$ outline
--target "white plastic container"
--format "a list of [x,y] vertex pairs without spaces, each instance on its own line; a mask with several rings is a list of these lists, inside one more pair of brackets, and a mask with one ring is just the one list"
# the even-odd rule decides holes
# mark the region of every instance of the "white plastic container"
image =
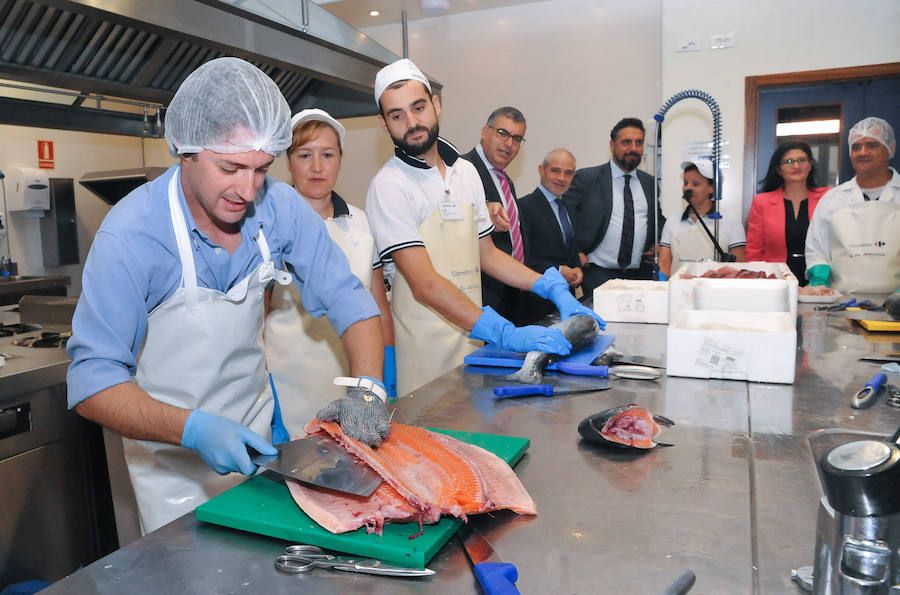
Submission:
[[[797,316],[797,295],[799,283],[785,263],[747,262],[731,263],[703,262],[699,263],[684,263],[669,280],[669,321],[674,320],[678,313],[687,310],[725,310],[767,312],[789,312],[794,322]],[[775,275],[776,279],[730,279],[700,278],[705,273],[727,265],[735,268],[762,272]]]
[[668,323],[668,283],[657,281],[612,279],[594,289],[593,298],[594,311],[609,322]]
[[722,310],[683,310],[671,319],[667,331],[667,375],[699,378],[715,378],[790,384],[794,382],[797,338],[794,319],[789,312],[745,312]]

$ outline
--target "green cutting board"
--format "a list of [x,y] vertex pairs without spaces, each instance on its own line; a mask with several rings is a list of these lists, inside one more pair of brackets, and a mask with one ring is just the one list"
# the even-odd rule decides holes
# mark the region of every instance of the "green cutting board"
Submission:
[[[423,535],[410,539],[418,530],[418,523],[389,523],[384,525],[382,535],[367,534],[365,528],[343,534],[333,534],[322,528],[296,505],[281,477],[268,472],[252,478],[197,507],[195,513],[197,520],[300,543],[315,545],[331,550],[367,558],[373,558],[404,567],[421,568],[429,561],[462,524],[461,520],[445,516],[436,524],[423,526]],[[492,452],[513,466],[523,457],[530,444],[527,438],[428,428],[481,447]]]

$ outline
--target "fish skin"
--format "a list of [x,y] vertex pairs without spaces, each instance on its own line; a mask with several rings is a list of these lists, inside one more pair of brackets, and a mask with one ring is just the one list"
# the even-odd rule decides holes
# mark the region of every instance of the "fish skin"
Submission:
[[[627,449],[647,450],[662,446],[671,446],[671,444],[659,443],[653,440],[661,430],[659,426],[670,427],[674,426],[675,422],[661,415],[653,415],[644,408],[634,404],[615,407],[594,414],[583,420],[578,427],[579,434],[587,441],[606,446]],[[632,436],[630,445],[615,439],[609,431],[609,425],[611,421],[620,417],[627,413],[635,413],[642,419],[652,420],[649,435],[641,434],[641,438],[645,438],[646,445],[634,444]]]
[[[554,324],[549,328],[557,328],[561,330],[564,336],[572,345],[572,353],[593,341],[600,332],[597,322],[588,315],[577,315]],[[523,366],[516,372],[505,377],[506,380],[527,384],[540,384],[545,367],[558,359],[558,355],[539,351],[531,351],[526,354]]]

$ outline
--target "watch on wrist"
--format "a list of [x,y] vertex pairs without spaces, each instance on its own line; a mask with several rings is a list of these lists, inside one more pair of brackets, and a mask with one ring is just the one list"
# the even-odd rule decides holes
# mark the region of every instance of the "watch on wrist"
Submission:
[[355,387],[374,394],[385,403],[387,402],[387,394],[385,389],[371,379],[367,378],[347,377],[337,377],[333,379],[333,384],[340,386],[351,387]]

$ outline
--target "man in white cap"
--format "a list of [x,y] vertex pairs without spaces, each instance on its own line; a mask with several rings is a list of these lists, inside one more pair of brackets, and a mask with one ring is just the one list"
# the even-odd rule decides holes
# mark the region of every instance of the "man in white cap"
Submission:
[[896,145],[894,131],[890,124],[881,118],[867,117],[853,126],[848,135],[850,160],[856,174],[852,179],[830,190],[822,197],[810,223],[806,241],[805,256],[810,287],[829,286],[841,292],[887,293],[896,290],[900,284],[900,175],[888,164],[895,153]]
[[67,346],[72,363],[68,371],[68,404],[80,414],[124,436],[123,447],[144,533],[157,529],[256,472],[247,447],[264,454],[276,454],[269,440],[276,404],[268,384],[262,340],[264,289],[273,282],[297,284],[305,308],[315,315],[326,315],[343,339],[354,378],[339,380],[353,386],[334,408],[347,434],[377,445],[390,428],[380,380],[383,355],[378,310],[371,295],[351,272],[339,247],[330,240],[323,221],[291,187],[266,176],[268,166],[291,142],[290,111],[276,84],[255,66],[236,58],[219,58],[202,65],[185,79],[167,109],[165,135],[171,151],[180,161],[163,175],[131,192],[110,211],[96,234],[84,269],[83,288],[73,320],[73,334]]
[[409,59],[401,59],[380,70],[375,80],[375,100],[379,107],[381,124],[395,144],[395,155],[379,170],[369,187],[366,206],[377,249],[386,265],[386,275],[392,276],[392,311],[394,316],[397,363],[398,395],[407,393],[461,364],[464,356],[479,346],[474,340],[483,340],[505,349],[519,352],[537,350],[566,355],[572,347],[559,330],[536,326],[516,327],[488,307],[481,309],[480,270],[513,287],[530,290],[554,302],[563,318],[576,314],[590,314],[605,328],[603,321],[571,296],[566,282],[557,269],[549,269],[542,277],[495,247],[489,236],[493,228],[486,208],[484,190],[474,165],[462,159],[454,146],[438,136],[441,101],[431,91],[429,81]]

